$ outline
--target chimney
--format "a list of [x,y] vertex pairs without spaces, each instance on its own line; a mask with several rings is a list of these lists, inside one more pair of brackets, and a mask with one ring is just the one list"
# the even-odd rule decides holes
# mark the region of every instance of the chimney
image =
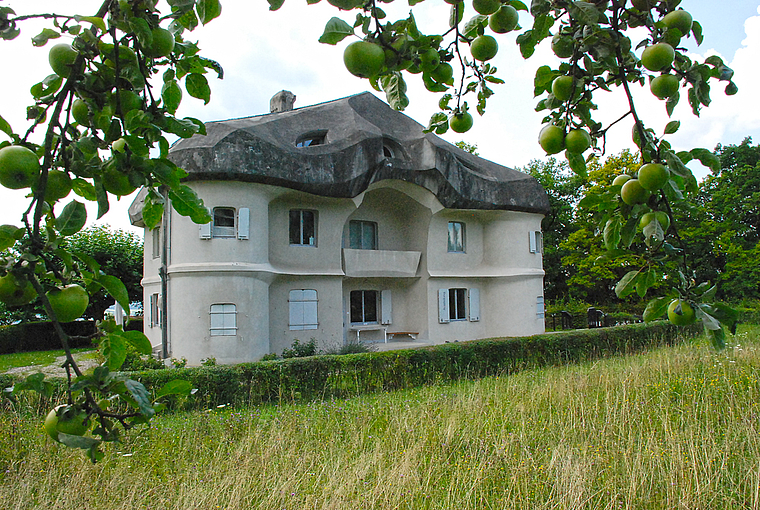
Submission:
[[293,106],[296,99],[295,95],[289,91],[283,90],[273,96],[270,101],[270,113],[284,112],[293,110]]

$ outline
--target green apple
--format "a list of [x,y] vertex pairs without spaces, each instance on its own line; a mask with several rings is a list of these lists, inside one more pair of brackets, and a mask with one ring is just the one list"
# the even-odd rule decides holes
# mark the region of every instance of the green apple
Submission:
[[0,277],[0,301],[9,306],[20,306],[32,302],[37,296],[35,289],[29,281],[25,279],[19,279],[13,273],[8,273],[4,276]]
[[35,153],[27,148],[22,146],[8,146],[0,149],[0,184],[6,188],[15,189],[20,189],[30,187],[36,183],[38,179],[40,171],[39,159]]
[[510,5],[503,5],[489,17],[489,26],[495,33],[506,33],[514,30],[517,26],[519,19],[519,15],[516,9]]
[[688,35],[691,30],[693,22],[691,14],[684,10],[678,9],[665,15],[662,20],[665,25],[670,29],[678,29],[683,36]]
[[420,62],[419,67],[422,72],[431,73],[439,66],[440,62],[440,56],[437,50],[433,48],[429,48],[425,51],[420,53],[419,56]]
[[449,121],[449,124],[452,130],[458,133],[463,133],[467,131],[472,127],[473,123],[473,119],[472,115],[467,112],[459,113],[452,116]]
[[642,230],[644,228],[656,219],[664,231],[667,231],[670,225],[670,218],[666,212],[660,211],[655,211],[653,212],[648,212],[643,215],[642,216],[639,221],[639,226]]
[[495,38],[489,35],[480,35],[473,40],[470,44],[470,50],[474,60],[485,61],[492,59],[498,53],[498,44]]
[[482,15],[489,15],[494,13],[500,8],[501,4],[500,0],[472,0],[472,4],[475,11]]
[[666,43],[662,42],[646,47],[642,53],[641,60],[642,65],[647,69],[654,72],[661,71],[671,66],[675,57],[675,51],[673,47]]
[[632,178],[630,175],[625,174],[621,174],[617,176],[616,176],[612,182],[612,185],[621,186],[623,186],[626,182]]
[[78,98],[73,101],[71,109],[71,114],[75,121],[82,126],[89,126],[89,109],[86,103],[81,99]]
[[160,27],[151,30],[152,38],[151,44],[142,49],[146,55],[153,58],[158,58],[165,57],[171,54],[175,45],[175,38],[171,31]]
[[89,297],[85,289],[78,285],[74,284],[70,284],[61,289],[56,288],[51,290],[46,293],[48,299],[58,321],[63,323],[67,322],[71,322],[82,316],[86,309],[89,303]]
[[639,183],[645,190],[652,191],[658,191],[667,182],[669,175],[667,167],[659,163],[648,163],[641,166],[637,175]]
[[580,154],[587,150],[591,146],[592,139],[589,133],[584,129],[574,129],[569,131],[565,137],[565,146],[567,150],[572,153]]
[[89,419],[87,413],[82,410],[78,410],[69,405],[59,405],[49,412],[44,422],[44,428],[47,433],[54,441],[59,442],[59,433],[81,436],[85,434],[89,427]]
[[573,39],[569,36],[558,33],[552,38],[551,47],[556,56],[560,58],[568,58],[572,56],[574,50]]
[[565,136],[563,130],[557,126],[549,124],[543,127],[539,135],[539,143],[546,153],[550,155],[561,152],[564,148],[564,140]]
[[666,99],[674,95],[678,91],[679,85],[679,79],[677,76],[670,74],[664,74],[654,78],[650,83],[650,89],[651,93],[660,99]]
[[54,45],[50,50],[48,56],[50,66],[56,74],[66,79],[70,74],[72,70],[72,66],[77,58],[78,54],[69,44],[63,43]]
[[350,73],[358,77],[367,78],[377,75],[383,68],[385,61],[385,53],[381,46],[367,41],[356,41],[348,45],[344,52],[344,64]]
[[680,299],[675,299],[668,305],[667,314],[670,322],[676,325],[688,325],[694,323],[696,319],[695,313],[693,307],[685,301]]
[[51,170],[48,174],[44,197],[46,202],[53,203],[65,197],[72,191],[72,181],[67,172],[56,170]]
[[621,197],[624,203],[632,206],[636,204],[640,204],[646,202],[650,196],[650,192],[643,188],[637,179],[631,179],[624,183],[621,189]]

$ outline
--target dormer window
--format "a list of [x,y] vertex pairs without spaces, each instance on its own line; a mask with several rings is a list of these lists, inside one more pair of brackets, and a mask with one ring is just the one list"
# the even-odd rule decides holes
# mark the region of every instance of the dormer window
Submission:
[[313,132],[302,135],[296,140],[295,146],[299,148],[321,145],[326,143],[326,139],[327,131],[316,131],[318,132]]

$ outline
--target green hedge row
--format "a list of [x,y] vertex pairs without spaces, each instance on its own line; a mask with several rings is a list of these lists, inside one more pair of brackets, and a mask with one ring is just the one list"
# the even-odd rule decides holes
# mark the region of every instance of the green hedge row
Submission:
[[[41,321],[39,322],[31,322],[5,326],[0,326],[0,354],[34,351],[40,351],[61,349],[61,343],[50,321]],[[95,324],[91,321],[75,321],[62,324],[64,330],[71,338],[71,348],[91,346],[91,341],[87,337],[95,332]]]
[[589,330],[564,332],[517,338],[504,338],[446,344],[424,348],[333,356],[318,356],[225,366],[132,372],[131,377],[140,381],[150,389],[157,389],[170,380],[177,378],[190,380],[198,391],[187,405],[197,408],[206,408],[224,404],[253,404],[286,400],[307,400],[329,397],[346,397],[360,394],[409,388],[438,382],[516,372],[528,368],[579,362],[604,356],[630,353],[666,344],[671,345],[698,334],[702,327],[679,328],[664,321],[647,325],[641,324]]
[[[0,354],[36,351],[57,350],[62,348],[61,343],[54,329],[52,322],[46,321],[38,321],[4,326],[0,326]],[[71,348],[89,347],[93,345],[89,337],[95,333],[96,327],[94,321],[75,321],[61,324],[64,330],[71,338],[70,343]],[[142,318],[131,318],[125,329],[142,331]]]
[[[401,389],[466,378],[478,378],[491,375],[512,373],[529,368],[573,363],[611,355],[631,353],[663,345],[671,345],[697,335],[702,327],[677,328],[664,320],[646,325],[640,324],[586,330],[559,332],[519,338],[506,338],[450,343],[425,348],[332,356],[318,356],[222,366],[131,372],[130,377],[140,381],[150,390],[155,391],[172,379],[188,379],[198,391],[184,404],[185,408],[207,408],[225,404],[241,405],[269,402],[355,396],[360,394]],[[13,384],[9,378],[0,376],[0,386],[5,387]],[[64,395],[65,381],[59,380],[57,394]]]

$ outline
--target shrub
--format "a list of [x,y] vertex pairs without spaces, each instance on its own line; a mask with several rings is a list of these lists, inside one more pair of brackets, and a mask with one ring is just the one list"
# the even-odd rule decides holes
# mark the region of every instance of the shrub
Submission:
[[[52,323],[47,321],[23,323],[5,326],[0,326],[0,354],[61,349],[61,344]],[[92,336],[96,331],[95,323],[91,321],[76,321],[62,324],[63,329],[70,338],[69,345],[73,348],[92,346]]]
[[317,355],[317,350],[316,339],[312,337],[308,343],[301,344],[299,340],[295,339],[290,348],[283,349],[282,359],[307,357]]

